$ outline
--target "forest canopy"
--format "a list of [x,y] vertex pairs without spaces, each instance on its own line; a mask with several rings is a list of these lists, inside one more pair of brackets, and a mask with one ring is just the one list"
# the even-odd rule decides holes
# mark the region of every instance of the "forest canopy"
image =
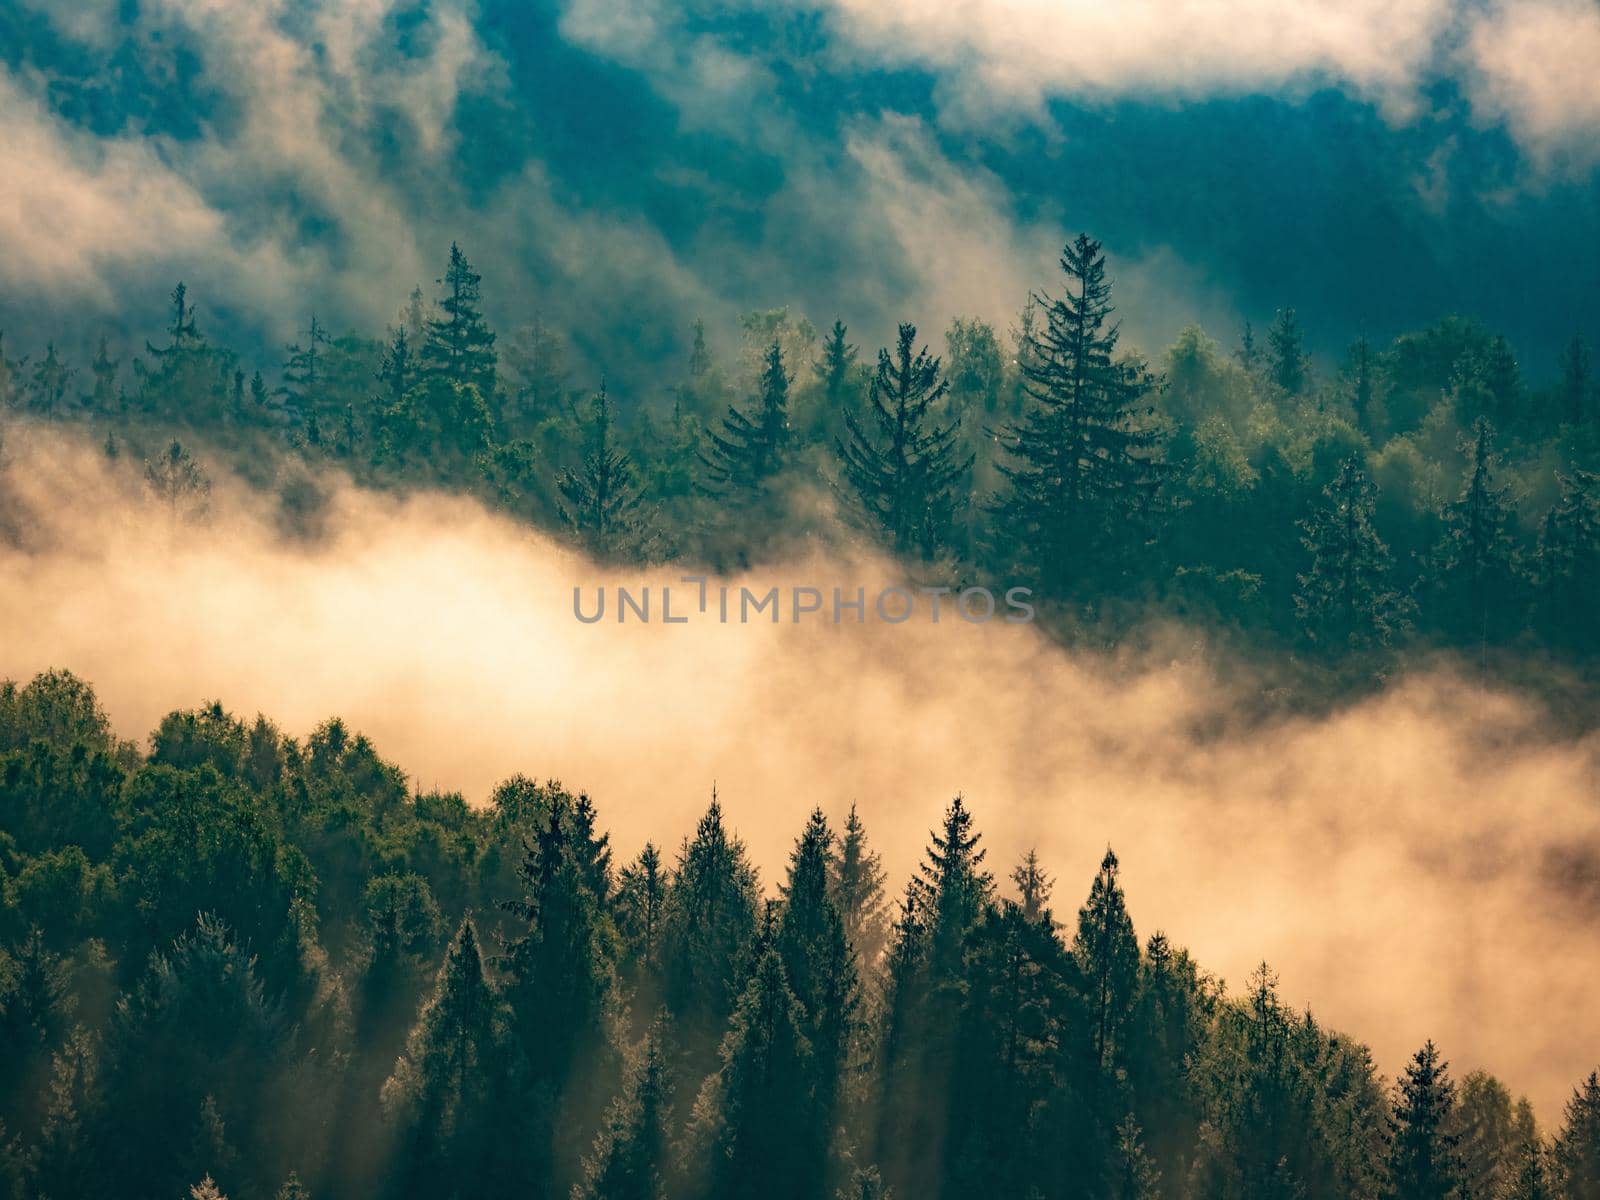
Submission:
[[1591,1197],[1600,1186],[1600,1081],[1591,1071],[1547,1127],[1493,1075],[1453,1066],[1430,1040],[1388,1081],[1361,1042],[1290,1005],[1268,964],[1231,990],[1159,931],[1137,931],[1113,850],[1070,894],[1032,851],[1010,866],[989,860],[974,810],[959,794],[935,812],[920,866],[904,886],[887,878],[863,812],[807,816],[776,879],[761,879],[719,795],[678,846],[616,857],[595,800],[554,781],[511,777],[478,809],[449,794],[420,792],[362,736],[332,719],[301,741],[213,704],[167,715],[142,749],[117,739],[90,685],[57,670],[0,688],[0,1014],[9,1051],[0,1067],[0,1176],[16,1196],[234,1197],[516,1195],[598,1197],[1169,1196]]

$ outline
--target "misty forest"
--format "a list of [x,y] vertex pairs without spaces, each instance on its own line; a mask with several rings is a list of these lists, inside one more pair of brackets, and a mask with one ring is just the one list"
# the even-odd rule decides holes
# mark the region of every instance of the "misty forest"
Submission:
[[[339,719],[300,739],[212,704],[166,716],[143,747],[119,739],[89,683],[61,668],[0,691],[0,1177],[16,1197],[235,1200],[305,1197],[840,1198],[1492,1198],[1600,1198],[1600,1078],[1578,1061],[1566,1110],[1538,1115],[1497,1079],[1428,1042],[1386,1079],[1363,1043],[1286,1001],[1268,964],[1228,987],[1157,930],[1136,929],[1110,848],[1094,878],[1057,881],[1035,853],[1012,865],[985,858],[978,802],[933,806],[920,870],[908,881],[888,879],[862,813],[820,796],[778,878],[760,879],[735,826],[715,794],[683,841],[615,860],[595,801],[556,782],[511,777],[481,806],[418,785]],[[937,341],[908,323],[881,349],[785,309],[750,312],[735,331],[694,326],[693,353],[654,388],[630,394],[578,377],[562,337],[536,319],[502,339],[482,314],[487,280],[452,246],[435,287],[413,293],[384,335],[328,329],[313,314],[280,361],[254,363],[209,336],[204,306],[180,283],[141,349],[102,343],[91,362],[0,342],[0,432],[63,425],[119,470],[136,471],[177,537],[209,521],[213,477],[238,474],[272,499],[285,538],[315,538],[322,476],[338,472],[373,490],[455,490],[565,537],[598,562],[740,570],[809,544],[872,546],[915,580],[1030,586],[1050,635],[1067,643],[1116,644],[1159,615],[1274,667],[1280,704],[1307,707],[1378,686],[1412,662],[1456,655],[1471,671],[1543,690],[1575,725],[1590,711],[1600,582],[1600,404],[1580,335],[1559,362],[1521,367],[1504,337],[1461,316],[1315,364],[1292,307],[1226,349],[1193,326],[1155,358],[1122,347],[1105,251],[1081,235],[1008,330],[959,319]],[[6,503],[0,534],[26,552],[32,531]]]

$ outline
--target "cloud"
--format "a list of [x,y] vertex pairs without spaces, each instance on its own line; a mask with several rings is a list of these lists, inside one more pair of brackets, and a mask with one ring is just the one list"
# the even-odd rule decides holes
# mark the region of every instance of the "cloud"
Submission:
[[1591,0],[1501,0],[1474,22],[1464,48],[1473,110],[1484,120],[1503,121],[1541,170],[1563,175],[1584,175],[1600,163],[1600,7]]

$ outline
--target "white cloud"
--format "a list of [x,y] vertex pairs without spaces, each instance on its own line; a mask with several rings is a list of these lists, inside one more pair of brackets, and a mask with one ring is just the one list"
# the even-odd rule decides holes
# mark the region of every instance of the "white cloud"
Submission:
[[1592,0],[1503,0],[1476,20],[1464,47],[1473,110],[1484,119],[1502,121],[1540,168],[1559,173],[1587,171],[1600,161],[1600,6]]

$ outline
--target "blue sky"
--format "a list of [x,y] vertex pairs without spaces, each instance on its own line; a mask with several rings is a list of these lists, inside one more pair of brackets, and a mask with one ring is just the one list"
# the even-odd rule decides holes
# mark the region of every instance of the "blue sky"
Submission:
[[1059,243],[1082,227],[1107,243],[1130,341],[1155,352],[1189,319],[1230,341],[1241,323],[1292,303],[1328,357],[1361,331],[1380,339],[1452,311],[1472,313],[1511,335],[1532,378],[1550,376],[1558,348],[1576,329],[1600,337],[1600,6],[1593,0],[881,0],[465,2],[145,0],[0,0],[0,135],[8,183],[0,193],[0,321],[14,346],[70,329],[69,346],[105,330],[137,340],[159,321],[165,291],[185,277],[210,324],[268,365],[313,308],[331,325],[381,329],[457,238],[485,275],[486,304],[504,332],[535,314],[571,332],[590,369],[641,382],[685,347],[696,314],[730,343],[738,312],[786,304],[823,326],[839,315],[870,345],[907,318],[934,336],[957,314],[1011,324],[1029,288],[1050,287]]

